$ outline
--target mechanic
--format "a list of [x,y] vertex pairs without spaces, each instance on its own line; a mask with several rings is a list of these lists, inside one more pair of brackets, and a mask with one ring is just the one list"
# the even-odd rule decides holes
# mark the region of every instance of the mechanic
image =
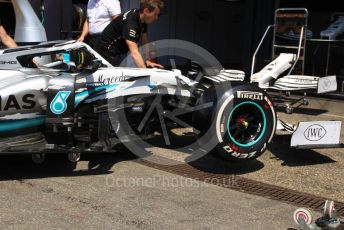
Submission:
[[96,40],[107,25],[121,13],[121,9],[119,0],[89,0],[87,6],[87,18],[84,23],[82,32],[80,36],[77,40],[82,42],[84,41],[93,47]]
[[147,24],[150,24],[156,21],[164,4],[161,0],[141,0],[140,5],[140,10],[136,9],[133,9],[121,15],[112,21],[104,30],[101,35],[97,40],[94,47],[97,52],[99,53],[114,66],[119,66],[125,57],[128,51],[137,67],[141,68],[152,67],[163,68],[163,66],[148,60],[145,62],[138,48],[138,44],[141,38],[141,45],[145,45],[148,41],[147,36]]
[[5,47],[9,48],[13,48],[17,47],[17,45],[15,41],[9,36],[4,28],[1,23],[1,17],[0,20],[0,41],[3,43]]

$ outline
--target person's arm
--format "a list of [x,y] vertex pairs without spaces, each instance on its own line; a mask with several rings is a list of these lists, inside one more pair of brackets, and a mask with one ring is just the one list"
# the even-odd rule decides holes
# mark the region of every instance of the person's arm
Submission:
[[0,39],[4,45],[8,48],[13,48],[17,47],[17,45],[15,41],[9,36],[3,27],[4,26],[0,26]]
[[116,14],[118,15],[114,15],[110,18],[113,20],[119,16],[121,14]]
[[157,63],[155,63],[149,60],[150,56],[150,52],[148,42],[148,38],[147,33],[143,33],[141,36],[141,43],[144,48],[144,56],[146,59],[145,63],[147,67],[156,68],[163,68],[165,67]]
[[111,15],[111,18],[112,20],[119,16],[121,14],[121,10],[120,1],[118,0],[111,0],[106,2],[108,9],[109,15]]
[[128,47],[130,53],[137,67],[142,68],[146,68],[146,66],[141,54],[140,53],[138,48],[137,43],[134,42],[129,40],[126,40],[126,43]]
[[78,37],[77,41],[83,42],[86,36],[88,35],[89,31],[89,24],[87,19],[86,19],[83,25],[83,29],[81,34],[79,38]]

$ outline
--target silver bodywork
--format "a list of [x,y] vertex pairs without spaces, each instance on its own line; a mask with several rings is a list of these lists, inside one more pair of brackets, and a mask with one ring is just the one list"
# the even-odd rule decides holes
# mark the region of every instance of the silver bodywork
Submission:
[[[33,47],[29,46],[20,48],[16,52],[8,52],[13,50],[0,50],[0,67],[1,71],[0,80],[1,109],[0,114],[0,120],[8,120],[25,119],[29,117],[41,116],[45,111],[47,107],[46,93],[49,89],[49,82],[56,76],[75,76],[80,73],[72,73],[66,74],[64,70],[47,67],[51,63],[41,63],[41,66],[27,68],[22,62],[18,61],[18,57],[29,57],[33,59],[49,53],[67,52],[72,50],[85,49],[96,59],[101,61],[104,65],[95,71],[91,72],[76,80],[76,84],[86,86],[76,89],[76,105],[82,103],[91,103],[98,100],[114,98],[129,95],[154,94],[165,94],[185,96],[191,96],[189,89],[197,83],[184,76],[177,70],[171,71],[156,69],[149,69],[127,68],[113,67],[104,59],[87,45],[83,43],[73,41],[60,44],[61,43],[46,45],[49,47],[40,47],[40,45]],[[89,98],[90,94],[87,90],[87,86],[98,87],[107,87],[107,90],[102,94]],[[53,87],[59,87],[56,82]],[[45,61],[48,59],[44,58],[41,60]]]
[[[0,92],[2,104],[0,120],[17,119],[21,119],[30,117],[34,114],[38,115],[42,113],[45,109],[46,105],[46,100],[44,92],[51,77],[48,75],[28,75],[30,76],[0,77]],[[33,99],[36,103],[31,102]]]

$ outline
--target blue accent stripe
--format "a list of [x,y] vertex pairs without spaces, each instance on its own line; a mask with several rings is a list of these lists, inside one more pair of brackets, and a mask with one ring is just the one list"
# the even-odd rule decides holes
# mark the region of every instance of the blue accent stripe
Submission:
[[[266,129],[266,117],[264,112],[262,108],[258,104],[254,102],[249,101],[247,102],[243,102],[239,104],[232,110],[228,120],[227,123],[227,132],[231,140],[237,145],[241,147],[250,147],[260,141],[264,134]],[[246,104],[251,104],[257,107],[260,111],[262,115],[263,119],[263,129],[260,134],[258,138],[252,142],[245,144],[240,143],[235,140],[235,138],[233,138],[230,132],[229,125],[232,118],[233,112],[239,107]]]
[[33,127],[42,125],[45,121],[45,117],[38,117],[40,118],[27,119],[12,121],[0,122],[0,132],[6,132],[13,131],[21,129]]
[[114,84],[112,85],[104,85],[93,88],[95,89],[86,90],[80,93],[77,93],[75,96],[75,106],[76,106],[80,103],[90,95],[97,92],[104,90],[105,90],[106,93],[114,91],[117,88],[118,84]]

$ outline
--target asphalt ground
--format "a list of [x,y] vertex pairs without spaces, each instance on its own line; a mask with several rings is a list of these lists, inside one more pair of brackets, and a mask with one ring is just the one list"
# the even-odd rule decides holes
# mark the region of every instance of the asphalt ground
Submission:
[[[90,154],[82,156],[82,160],[75,164],[68,162],[65,155],[48,155],[45,163],[37,166],[31,162],[30,156],[1,156],[0,167],[0,229],[147,229],[292,229],[297,227],[294,223],[292,217],[294,210],[299,207],[239,192],[164,172],[136,163],[137,158],[123,149],[113,154]],[[196,168],[214,173],[231,174],[256,180],[344,202],[344,182],[342,175],[344,168],[344,149],[296,150],[288,149],[289,140],[285,133],[278,133],[268,151],[255,161],[243,166],[222,161],[210,155],[192,164]],[[344,120],[343,102],[332,99],[311,98],[308,108],[296,109],[293,115],[287,115],[282,112],[278,113],[279,117],[290,123],[311,120]],[[155,148],[151,151],[158,155],[182,161],[185,153]],[[340,141],[344,142],[343,130]],[[315,213],[316,217],[320,217],[320,213]]]
[[242,193],[171,174],[147,167],[135,162],[128,154],[125,158],[110,154],[101,154],[97,155],[87,155],[76,165],[69,164],[63,156],[50,156],[43,165],[33,165],[28,156],[10,157],[5,157],[1,163],[0,202],[0,229],[7,229],[287,229],[295,226],[292,219],[292,214],[297,207],[268,199]]
[[[269,150],[259,158],[257,164],[261,164],[261,168],[253,172],[246,173],[242,176],[252,179],[265,182],[300,191],[344,202],[344,180],[343,176],[344,170],[344,148],[320,149],[298,150],[288,148],[290,141],[289,136],[282,132],[278,132],[272,145]],[[340,142],[344,144],[344,100],[328,99],[317,97],[309,97],[310,105],[296,109],[292,115],[288,115],[283,111],[278,113],[279,118],[291,124],[296,124],[300,121],[316,121],[331,120],[342,121],[342,125]]]

